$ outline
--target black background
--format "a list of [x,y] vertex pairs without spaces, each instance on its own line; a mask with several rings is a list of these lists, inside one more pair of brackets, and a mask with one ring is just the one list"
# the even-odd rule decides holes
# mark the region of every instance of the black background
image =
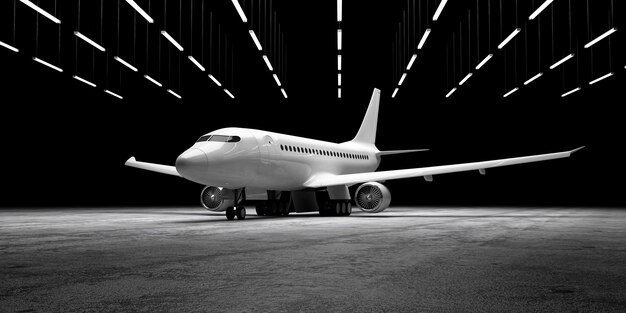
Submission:
[[[108,48],[105,54],[76,39],[72,31],[79,29],[78,1],[58,1],[56,16],[62,20],[61,28],[17,1],[1,1],[1,41],[18,46],[19,54],[0,47],[2,163],[2,186],[0,206],[70,206],[197,205],[201,186],[181,179],[122,166],[129,156],[153,163],[173,164],[177,156],[203,134],[222,127],[248,127],[337,142],[350,140],[358,129],[374,87],[382,89],[377,141],[378,149],[431,148],[429,152],[384,158],[380,170],[474,161],[560,151],[587,146],[569,159],[489,170],[484,178],[475,172],[436,176],[431,184],[420,178],[386,182],[394,197],[392,204],[433,205],[566,205],[623,206],[623,117],[625,72],[623,19],[624,5],[619,1],[556,1],[533,22],[526,17],[544,1],[449,1],[437,23],[431,20],[438,1],[343,1],[343,23],[336,23],[336,1],[271,1],[284,35],[285,62],[279,62],[278,49],[270,48],[269,54],[290,98],[284,99],[247,33],[252,24],[265,47],[274,47],[259,19],[258,6],[270,8],[270,1],[247,1],[243,4],[251,23],[243,24],[229,0],[205,1],[204,48],[201,30],[202,1],[139,1],[139,5],[149,10],[156,23],[149,25],[124,1],[104,1],[103,22],[100,28],[100,1],[81,1],[80,30]],[[405,67],[426,26],[433,29],[395,100],[390,97],[400,76],[395,69]],[[392,47],[405,10],[409,10],[408,42],[400,61],[393,63]],[[336,28],[343,28],[343,98],[337,99]],[[231,100],[186,58],[191,53],[216,75],[237,98]],[[582,46],[614,25],[619,31],[588,50]],[[159,36],[164,28],[186,48],[180,53]],[[517,26],[523,31],[501,51],[495,46]],[[475,74],[448,99],[444,96],[471,68]],[[131,72],[112,59],[116,54],[139,67],[139,73]],[[35,55],[65,69],[61,74],[31,60]],[[551,71],[549,65],[571,52],[576,58]],[[495,57],[478,71],[472,69],[491,50]],[[616,75],[590,87],[589,81],[611,71]],[[160,89],[142,77],[146,72],[166,85]],[[75,74],[97,83],[95,89],[71,78]],[[545,75],[528,86],[521,84],[540,70]],[[54,13],[55,1],[40,1],[40,6]],[[105,87],[124,96],[121,101],[102,92]],[[578,86],[583,90],[564,98],[559,95]],[[169,87],[184,97],[179,101],[164,90]],[[522,88],[508,98],[501,96],[517,85]],[[223,42],[216,43],[218,22]],[[209,12],[213,12],[213,28],[209,22]]]

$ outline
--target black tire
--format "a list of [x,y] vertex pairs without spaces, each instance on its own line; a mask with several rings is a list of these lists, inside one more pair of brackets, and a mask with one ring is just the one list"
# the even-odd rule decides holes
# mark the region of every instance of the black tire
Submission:
[[352,205],[350,201],[348,201],[347,206],[347,212],[346,216],[350,216],[352,212]]
[[235,212],[233,207],[228,207],[226,210],[226,216],[228,220],[234,220],[235,216]]
[[341,201],[334,201],[334,207],[335,211],[334,211],[336,216],[341,216],[342,214],[342,206],[343,208]]
[[245,207],[241,206],[238,206],[236,210],[236,215],[239,220],[244,220],[246,217],[246,211]]

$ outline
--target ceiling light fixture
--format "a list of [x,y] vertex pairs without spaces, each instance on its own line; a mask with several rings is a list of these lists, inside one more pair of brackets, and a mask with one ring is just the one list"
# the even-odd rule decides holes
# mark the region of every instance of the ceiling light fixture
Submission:
[[203,71],[204,73],[205,69],[193,56],[188,56],[188,57],[192,62],[193,63],[202,71]]
[[213,75],[210,74],[208,75],[211,80],[219,87],[223,86],[221,84]]
[[507,37],[498,45],[498,49],[502,49],[505,45],[517,35],[521,30],[520,28],[517,28]]
[[127,3],[137,11],[140,15],[146,19],[148,23],[153,23],[154,21],[147,13],[132,0],[126,0]]
[[564,97],[569,95],[580,90],[580,87],[578,87],[561,95],[561,97]]
[[249,33],[254,43],[259,51],[262,51],[262,47],[258,39],[253,30],[249,30]]
[[540,72],[523,83],[524,85],[528,85],[529,84],[533,81],[542,76],[543,74],[544,73]]
[[431,31],[431,29],[429,28],[427,29],[426,29],[418,45],[417,49],[420,50],[424,47],[423,46]]
[[608,36],[617,31],[617,28],[614,27],[604,33],[591,41],[583,46],[585,47],[583,48],[588,48]]
[[59,19],[52,15],[47,12],[31,2],[32,1],[24,0],[20,0],[20,2],[21,2],[28,6],[40,14],[46,17],[52,21],[57,24],[60,24],[61,22]]
[[590,83],[589,81],[589,85],[595,84],[596,83],[613,75],[615,73],[611,72],[609,73],[604,75],[598,78],[593,80]]
[[554,1],[552,0],[546,0],[543,4],[536,9],[529,17],[529,20],[533,20],[535,18],[549,5]]
[[120,63],[124,65],[130,69],[136,72],[138,71],[136,67],[133,66],[127,62],[117,56],[115,56],[114,59]]
[[79,81],[84,83],[92,87],[96,87],[97,86],[93,83],[82,78],[78,76],[75,75],[72,77]]
[[184,51],[183,47],[173,38],[165,31],[161,31],[161,34],[167,39],[180,51]]
[[77,31],[74,31],[74,34],[79,38],[83,40],[99,50],[103,52],[105,52],[105,48],[98,44],[94,41]]
[[442,0],[439,5],[433,17],[433,21],[437,21],[439,17],[442,12],[442,11],[448,0]]
[[454,88],[453,88],[447,93],[445,97],[447,98],[451,96],[457,89],[455,86]]
[[173,95],[179,99],[181,99],[181,96],[176,93],[172,90],[171,89],[167,89],[167,93],[168,92]]
[[490,54],[486,56],[475,68],[477,70],[478,70],[488,62],[493,56],[493,54]]
[[0,42],[0,46],[2,46],[14,52],[18,52],[20,51],[16,48],[1,41]]
[[413,64],[416,59],[417,55],[415,54],[413,54],[408,64],[406,69],[407,71],[410,70]]
[[502,96],[504,97],[504,98],[510,95],[515,92],[520,88],[516,87],[514,88]]
[[459,86],[463,85],[473,74],[471,72],[469,73],[460,81]]
[[240,5],[238,1],[239,0],[232,0],[232,2],[236,10],[241,18],[243,23],[247,23],[247,18]]
[[233,99],[235,98],[233,94],[229,91],[226,89],[224,89],[224,91],[227,95]]
[[113,96],[119,99],[123,99],[123,97],[115,93],[114,93],[111,91],[105,89],[104,92]]
[[51,68],[59,72],[63,72],[64,71],[60,68],[51,64],[36,57],[33,57],[33,60]]
[[550,69],[553,69],[570,59],[574,56],[574,54],[570,54],[566,56],[552,65],[551,64]]
[[273,71],[273,68],[267,56],[265,55],[262,56],[262,57],[265,62],[267,66],[270,71]]
[[148,75],[144,75],[145,78],[159,87],[162,87],[162,84],[157,81],[149,76]]

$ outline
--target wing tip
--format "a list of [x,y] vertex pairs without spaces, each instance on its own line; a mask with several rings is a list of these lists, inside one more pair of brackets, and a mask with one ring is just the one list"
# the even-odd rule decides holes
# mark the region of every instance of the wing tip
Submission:
[[581,146],[577,148],[570,151],[569,153],[570,155],[584,148],[585,148],[585,146]]
[[125,165],[129,165],[129,164],[137,162],[136,161],[136,160],[134,156],[131,156],[125,163]]

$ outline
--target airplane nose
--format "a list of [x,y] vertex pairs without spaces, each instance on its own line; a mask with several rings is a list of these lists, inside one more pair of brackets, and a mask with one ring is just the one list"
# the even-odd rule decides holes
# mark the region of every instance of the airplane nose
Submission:
[[202,178],[208,167],[208,162],[206,154],[202,150],[195,148],[190,148],[179,156],[176,161],[175,164],[176,169],[181,176],[188,178]]

